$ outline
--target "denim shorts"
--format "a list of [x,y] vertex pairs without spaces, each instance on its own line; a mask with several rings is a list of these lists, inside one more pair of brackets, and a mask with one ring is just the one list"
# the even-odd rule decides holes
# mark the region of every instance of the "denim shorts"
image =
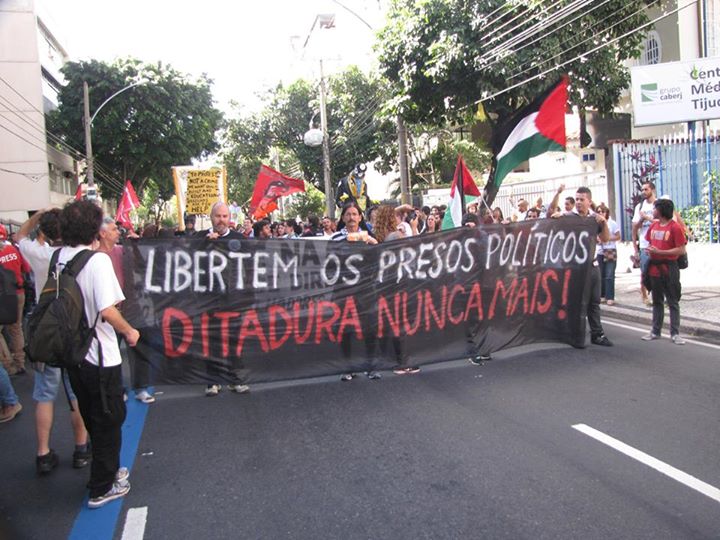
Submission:
[[641,273],[643,274],[647,273],[649,265],[650,256],[646,249],[641,249],[639,253],[640,257],[640,263]]
[[[60,379],[61,369],[45,366],[42,372],[34,370],[34,380],[33,399],[38,402],[50,402],[54,401],[59,393],[64,393]],[[70,400],[74,401],[76,398],[71,388],[67,373],[66,371],[64,377]]]

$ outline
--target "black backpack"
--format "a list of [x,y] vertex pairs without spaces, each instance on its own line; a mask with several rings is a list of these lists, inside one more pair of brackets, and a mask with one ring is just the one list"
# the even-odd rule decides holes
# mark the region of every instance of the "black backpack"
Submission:
[[17,280],[14,272],[4,267],[0,266],[0,325],[7,325],[16,323],[18,319],[18,304],[19,300],[17,292]]
[[52,255],[46,284],[41,293],[38,303],[29,318],[27,327],[25,352],[30,361],[44,363],[52,367],[69,368],[77,366],[85,359],[95,334],[96,319],[92,327],[89,326],[84,309],[84,299],[76,277],[95,253],[90,250],[82,250],[69,261],[61,272],[56,269],[60,251],[58,248]]

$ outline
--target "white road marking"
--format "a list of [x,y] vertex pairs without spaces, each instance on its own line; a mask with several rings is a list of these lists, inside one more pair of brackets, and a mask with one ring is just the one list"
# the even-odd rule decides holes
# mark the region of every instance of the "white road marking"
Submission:
[[720,490],[711,485],[704,482],[649,455],[593,428],[584,424],[576,424],[571,427],[618,451],[632,458],[685,485],[720,503]]
[[142,540],[144,537],[144,533],[147,519],[148,507],[139,507],[137,508],[132,508],[128,510],[121,540]]
[[[603,319],[602,323],[634,331],[641,333],[648,333],[650,328],[642,328],[612,321],[606,320],[608,319]],[[720,346],[713,344],[703,342],[692,339],[688,339],[687,337],[683,336],[687,344],[692,344],[697,345],[709,348],[720,350]],[[669,337],[665,336],[661,339],[667,339],[668,343],[673,344],[669,341]]]

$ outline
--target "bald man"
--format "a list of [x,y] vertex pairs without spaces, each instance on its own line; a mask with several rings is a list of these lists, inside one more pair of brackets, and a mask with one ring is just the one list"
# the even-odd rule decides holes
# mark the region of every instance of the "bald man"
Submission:
[[[230,228],[230,213],[228,205],[223,202],[219,201],[213,204],[210,215],[212,228],[196,232],[196,236],[205,237],[212,240],[223,239],[244,239],[243,234]],[[217,396],[222,388],[222,374],[227,371],[211,362],[207,362],[206,367],[207,377],[215,382],[206,385],[205,394],[208,397]],[[228,385],[228,389],[237,393],[246,393],[250,391],[250,386],[243,384],[235,369],[230,369],[229,373],[232,383]]]
[[230,213],[228,205],[222,201],[218,201],[212,205],[210,217],[212,225],[211,228],[196,232],[196,236],[206,237],[210,239],[227,238],[232,238],[243,239],[242,235],[230,228]]

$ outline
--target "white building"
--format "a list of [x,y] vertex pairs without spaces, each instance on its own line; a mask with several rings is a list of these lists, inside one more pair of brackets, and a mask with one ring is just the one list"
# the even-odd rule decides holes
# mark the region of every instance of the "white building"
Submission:
[[50,206],[61,206],[74,195],[77,185],[78,164],[68,155],[47,144],[45,113],[57,107],[57,94],[63,82],[59,69],[68,59],[68,55],[41,16],[36,13],[33,0],[0,0],[0,185],[2,189],[0,200],[0,218],[7,223],[21,223],[27,219],[28,212]]

